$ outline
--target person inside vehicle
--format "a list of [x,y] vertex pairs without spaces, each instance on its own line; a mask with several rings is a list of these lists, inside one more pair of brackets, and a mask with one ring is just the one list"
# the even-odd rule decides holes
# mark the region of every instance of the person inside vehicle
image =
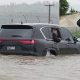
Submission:
[[59,37],[58,30],[52,28],[51,30],[52,34],[52,37],[53,41],[58,42],[60,42],[61,39]]

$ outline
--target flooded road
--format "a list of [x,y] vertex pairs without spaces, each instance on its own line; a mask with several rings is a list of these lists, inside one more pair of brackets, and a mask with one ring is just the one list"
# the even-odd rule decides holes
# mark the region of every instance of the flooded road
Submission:
[[0,55],[0,80],[80,80],[80,54],[69,54],[71,55],[67,54],[69,55],[60,55],[56,57],[52,56],[46,57],[37,57],[23,56],[7,55],[8,56],[4,55]]

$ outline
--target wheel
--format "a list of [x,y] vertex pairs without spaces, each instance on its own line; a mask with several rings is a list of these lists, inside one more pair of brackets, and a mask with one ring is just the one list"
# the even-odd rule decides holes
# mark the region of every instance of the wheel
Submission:
[[53,50],[49,50],[45,49],[43,52],[43,56],[48,56],[46,57],[53,56],[57,56],[58,54],[54,51]]
[[49,50],[45,49],[42,54],[42,56],[47,56],[48,58],[51,54]]
[[47,49],[46,53],[46,57],[52,56],[51,55],[50,50],[49,52]]
[[57,56],[58,54],[56,51],[52,50],[50,50],[51,55],[53,55]]

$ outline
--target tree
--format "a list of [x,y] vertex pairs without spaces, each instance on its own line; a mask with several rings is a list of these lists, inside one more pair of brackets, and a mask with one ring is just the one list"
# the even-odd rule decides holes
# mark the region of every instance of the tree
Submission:
[[67,0],[60,0],[60,16],[65,15],[68,10],[69,6],[69,2],[68,4]]

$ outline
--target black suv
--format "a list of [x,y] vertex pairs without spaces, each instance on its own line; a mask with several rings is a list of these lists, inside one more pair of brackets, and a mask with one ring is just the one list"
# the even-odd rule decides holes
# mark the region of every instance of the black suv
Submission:
[[15,24],[3,25],[1,26],[0,35],[0,53],[9,54],[15,54],[30,55],[40,56],[55,55],[62,53],[80,53],[80,43],[76,41],[78,40],[74,38],[73,39],[72,33],[71,35],[70,31],[65,28],[62,28],[57,25],[44,23],[28,23],[26,24]]

